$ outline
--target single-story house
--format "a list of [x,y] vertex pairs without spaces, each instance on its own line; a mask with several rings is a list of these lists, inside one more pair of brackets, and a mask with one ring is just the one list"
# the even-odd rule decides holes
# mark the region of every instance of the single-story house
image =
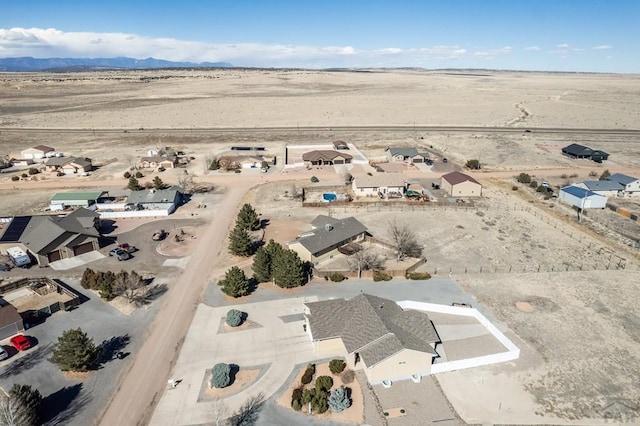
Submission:
[[74,191],[72,192],[64,192],[56,193],[50,200],[50,210],[61,210],[68,206],[79,207],[85,207],[85,208],[97,203],[106,191]]
[[30,148],[21,151],[22,158],[27,159],[40,159],[45,158],[47,153],[56,151],[51,147],[43,145],[37,145],[37,146]]
[[234,156],[223,156],[219,158],[219,164],[221,169],[228,170],[241,169],[245,169],[262,168],[262,162],[265,161],[270,165],[270,162],[262,156],[247,156],[238,155]]
[[152,156],[148,157],[142,157],[137,164],[137,168],[161,168],[168,169],[175,168],[178,163],[178,159],[177,156]]
[[45,266],[54,261],[72,257],[99,249],[100,227],[99,214],[84,208],[80,208],[64,216],[22,216],[14,217],[8,225],[0,238],[0,246],[6,249],[10,246],[18,246],[34,258],[40,266]]
[[562,154],[567,156],[571,158],[580,159],[590,159],[596,162],[600,163],[608,159],[609,154],[603,151],[597,150],[592,150],[591,148],[578,144],[572,144],[567,146],[562,149]]
[[181,204],[184,191],[181,187],[175,185],[165,189],[155,189],[132,191],[127,198],[127,204],[138,210],[167,210],[170,215]]
[[640,179],[630,176],[619,173],[615,173],[607,178],[607,180],[621,184],[623,187],[623,193],[626,195],[631,195],[633,196],[640,195]]
[[310,165],[327,165],[350,164],[353,157],[349,154],[343,152],[339,152],[334,150],[316,150],[304,153],[302,158],[305,164]]
[[338,150],[349,150],[348,144],[344,141],[339,140],[337,141],[333,141],[332,143],[335,149]]
[[323,215],[319,215],[311,222],[312,230],[306,233],[302,234],[295,240],[288,243],[288,248],[295,251],[303,261],[308,261],[316,264],[323,260],[333,257],[339,247],[343,246],[353,241],[362,241],[367,233],[367,228],[354,217],[349,217],[342,219],[338,219]]
[[66,174],[73,174],[87,172],[92,170],[92,161],[90,158],[82,157],[54,157],[48,159],[45,164],[47,171],[60,171]]
[[29,159],[21,158],[19,159],[12,159],[11,162],[13,166],[21,166],[19,167],[28,166],[34,164],[34,163],[33,159]]
[[615,181],[603,180],[598,180],[596,181],[586,181],[579,183],[573,185],[593,192],[599,195],[602,195],[606,197],[613,196],[617,196],[621,194],[625,187],[620,183]]
[[362,175],[354,176],[352,183],[352,187],[355,197],[365,197],[378,196],[381,198],[389,198],[395,196],[402,197],[405,191],[405,179],[404,175],[397,173],[377,173],[370,175]]
[[456,197],[474,197],[482,195],[482,185],[476,180],[470,176],[457,171],[446,174],[441,177],[441,188],[446,191],[449,196]]
[[0,302],[0,340],[8,338],[24,331],[23,319],[14,306],[2,300]]
[[432,322],[426,313],[413,310],[404,310],[394,301],[364,293],[350,299],[334,299],[305,303],[305,318],[307,332],[318,354],[345,349],[349,366],[354,369],[360,362],[370,384],[390,384],[394,380],[402,380],[430,373],[434,358],[438,356],[435,349],[440,339]]
[[418,152],[417,148],[413,147],[390,147],[386,149],[390,161],[400,162],[419,163],[423,163],[427,161],[430,157],[428,153],[424,152]]
[[568,186],[560,189],[559,195],[559,199],[577,208],[581,209],[600,208],[602,209],[606,207],[607,197],[598,194],[589,190],[575,186]]

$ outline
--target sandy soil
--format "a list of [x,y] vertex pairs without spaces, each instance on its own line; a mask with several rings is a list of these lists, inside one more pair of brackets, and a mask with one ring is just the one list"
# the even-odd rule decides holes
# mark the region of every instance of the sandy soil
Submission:
[[[191,254],[197,245],[198,235],[200,231],[199,227],[186,226],[175,229],[169,230],[168,234],[162,242],[162,243],[157,246],[157,252],[165,256],[187,256]],[[175,240],[177,235],[180,240]]]
[[[320,419],[340,422],[361,424],[364,420],[364,402],[361,388],[357,379],[350,383],[343,383],[340,376],[336,376],[331,373],[329,369],[328,363],[316,364],[316,373],[313,381],[309,385],[305,385],[304,388],[312,388],[317,377],[322,376],[330,376],[333,380],[334,384],[332,389],[342,386],[351,390],[352,405],[346,410],[340,413],[335,413],[330,410],[322,414],[314,414],[313,416]],[[304,373],[305,365],[296,376],[290,387],[279,397],[276,403],[284,407],[291,409],[291,400],[293,390],[301,385],[301,378]],[[301,412],[306,413],[306,409],[304,406]]]
[[[212,400],[225,398],[235,394],[241,391],[246,387],[256,381],[260,373],[260,369],[255,369],[251,370],[241,370],[236,373],[235,378],[232,384],[224,388],[215,388],[207,385],[205,388],[205,398]],[[205,376],[205,383],[209,384],[212,375],[208,372]]]

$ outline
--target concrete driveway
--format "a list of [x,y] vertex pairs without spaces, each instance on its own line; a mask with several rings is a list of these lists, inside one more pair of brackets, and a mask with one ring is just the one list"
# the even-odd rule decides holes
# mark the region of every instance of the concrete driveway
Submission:
[[[316,297],[304,298],[294,298],[214,308],[203,304],[199,305],[174,369],[174,379],[182,380],[177,387],[165,392],[154,413],[151,425],[183,425],[207,423],[211,421],[213,401],[198,402],[205,377],[205,371],[218,362],[238,365],[241,370],[252,367],[263,367],[265,371],[258,379],[240,392],[223,399],[224,404],[232,414],[246,399],[263,391],[266,399],[275,394],[288,379],[296,366],[316,360],[318,357],[303,327],[304,302],[317,301]],[[227,312],[234,307],[248,313],[248,319],[255,326],[243,330],[227,331],[220,325]],[[334,356],[345,356],[338,352]]]

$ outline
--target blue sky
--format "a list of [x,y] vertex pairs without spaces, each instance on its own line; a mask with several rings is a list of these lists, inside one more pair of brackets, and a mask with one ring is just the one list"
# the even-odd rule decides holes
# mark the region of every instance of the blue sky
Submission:
[[37,57],[103,57],[126,56],[139,58],[152,57],[171,60],[206,61],[225,61],[237,66],[272,67],[396,67],[465,68],[640,73],[640,1],[582,1],[560,0],[504,1],[500,0],[452,1],[369,0],[263,1],[198,1],[130,0],[126,1],[56,0],[5,0],[0,8],[0,57],[32,56]]

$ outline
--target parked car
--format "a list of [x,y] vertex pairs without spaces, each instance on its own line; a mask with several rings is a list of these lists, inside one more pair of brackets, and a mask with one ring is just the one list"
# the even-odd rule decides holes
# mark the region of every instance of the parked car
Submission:
[[15,347],[18,351],[23,351],[30,348],[31,344],[29,340],[23,335],[22,334],[18,334],[18,335],[12,337],[10,340],[11,345]]
[[7,359],[9,356],[7,352],[4,348],[5,347],[0,346],[0,361],[3,360]]
[[127,243],[121,243],[123,244],[119,244],[118,247],[128,253],[133,253],[137,251],[137,248],[134,246]]
[[117,247],[115,248],[110,250],[109,252],[109,256],[112,256],[117,257],[118,261],[127,260],[131,257],[129,253],[123,250],[122,248]]
[[155,232],[154,233],[152,236],[152,240],[154,241],[158,241],[163,240],[166,236],[166,232],[163,230],[159,230]]

